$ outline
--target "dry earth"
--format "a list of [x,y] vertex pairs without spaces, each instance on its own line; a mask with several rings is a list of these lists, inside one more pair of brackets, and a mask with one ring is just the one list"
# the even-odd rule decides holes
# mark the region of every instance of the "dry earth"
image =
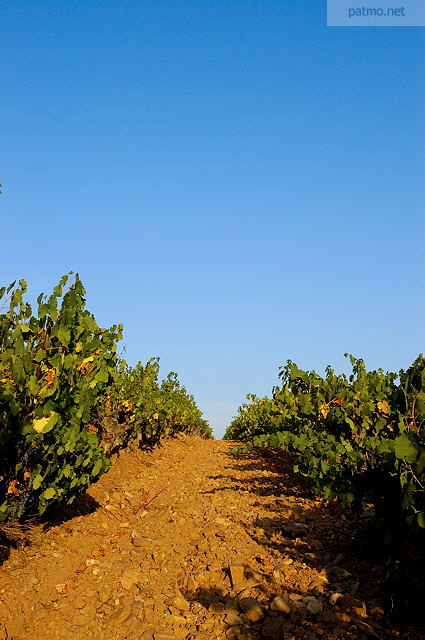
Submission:
[[283,455],[256,453],[235,459],[226,455],[232,445],[221,441],[201,441],[195,438],[181,437],[166,441],[152,452],[124,451],[115,459],[113,468],[78,503],[64,511],[54,525],[23,549],[3,549],[3,561],[0,573],[0,640],[169,640],[180,637],[189,640],[236,638],[242,640],[342,640],[401,637],[409,640],[425,638],[425,631],[415,628],[399,633],[391,627],[380,599],[382,568],[358,561],[344,547],[352,534],[349,515],[308,496]]

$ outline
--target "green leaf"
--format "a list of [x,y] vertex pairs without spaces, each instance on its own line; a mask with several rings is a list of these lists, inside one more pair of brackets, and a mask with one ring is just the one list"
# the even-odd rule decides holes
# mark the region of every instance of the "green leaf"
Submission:
[[97,460],[93,468],[92,473],[94,476],[98,475],[102,468],[102,462],[99,458],[99,460]]
[[52,487],[50,487],[44,491],[42,495],[46,500],[50,500],[51,499],[55,496],[56,492],[54,488]]
[[43,481],[43,479],[41,475],[37,474],[34,478],[32,484],[32,488],[35,490],[37,490],[41,485]]
[[408,432],[403,432],[399,437],[395,439],[394,444],[394,448],[395,454],[398,459],[402,459],[409,463],[414,463],[416,459],[418,452],[418,446],[411,442]]
[[28,388],[32,395],[36,396],[38,394],[39,390],[39,385],[37,381],[35,376],[32,376],[28,381]]
[[324,474],[328,471],[329,467],[329,466],[322,458],[321,463],[321,470]]
[[422,474],[425,468],[425,448],[422,448],[420,454],[419,458],[417,462],[417,468],[416,466],[417,472],[418,474]]
[[68,346],[69,343],[71,338],[71,334],[70,330],[61,326],[58,328],[57,335],[59,340],[63,346]]
[[107,370],[101,370],[96,374],[95,378],[97,381],[107,383],[109,380],[109,375]]

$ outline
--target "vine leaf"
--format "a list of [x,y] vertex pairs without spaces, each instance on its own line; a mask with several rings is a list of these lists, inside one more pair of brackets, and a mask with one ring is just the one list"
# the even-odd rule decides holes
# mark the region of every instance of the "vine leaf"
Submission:
[[59,416],[56,412],[50,412],[49,416],[36,419],[32,422],[33,429],[39,433],[46,433],[52,429],[58,420]]
[[402,459],[409,463],[414,463],[417,456],[418,450],[414,443],[411,442],[407,433],[405,432],[399,436],[395,439],[394,444],[394,448],[395,454],[398,459]]

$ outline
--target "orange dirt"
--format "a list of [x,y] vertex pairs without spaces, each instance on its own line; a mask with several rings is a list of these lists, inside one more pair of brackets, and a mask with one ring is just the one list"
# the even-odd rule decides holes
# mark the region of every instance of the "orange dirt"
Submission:
[[151,453],[127,449],[115,459],[113,467],[78,503],[68,507],[48,531],[34,537],[31,545],[21,549],[3,549],[3,562],[0,574],[0,639],[11,640],[169,640],[180,637],[189,640],[239,638],[243,640],[315,640],[321,638],[328,640],[401,637],[414,640],[425,637],[425,633],[415,628],[400,634],[391,628],[379,597],[382,570],[355,559],[343,546],[350,538],[350,516],[308,496],[283,455],[256,453],[235,459],[226,455],[233,444],[220,441],[206,441],[182,436],[165,442]]

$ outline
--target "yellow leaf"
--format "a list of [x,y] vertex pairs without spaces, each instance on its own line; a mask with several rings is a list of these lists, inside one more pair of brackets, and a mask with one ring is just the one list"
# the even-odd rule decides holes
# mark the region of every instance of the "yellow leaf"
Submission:
[[152,415],[153,419],[158,420],[159,418],[159,414],[157,413],[155,413]]
[[78,342],[75,349],[77,353],[81,352],[83,345],[81,342]]
[[32,422],[33,429],[39,433],[45,432],[47,426],[51,426],[54,420],[56,422],[58,415],[57,413],[52,411],[48,416],[36,419]]
[[323,417],[326,418],[329,412],[329,404],[325,403],[320,407],[320,411]]
[[33,421],[33,426],[34,430],[40,433],[47,424],[49,421],[49,417],[43,417],[45,418],[40,418]]
[[377,404],[378,409],[383,413],[388,414],[389,412],[389,405],[387,402],[383,401],[379,401]]

